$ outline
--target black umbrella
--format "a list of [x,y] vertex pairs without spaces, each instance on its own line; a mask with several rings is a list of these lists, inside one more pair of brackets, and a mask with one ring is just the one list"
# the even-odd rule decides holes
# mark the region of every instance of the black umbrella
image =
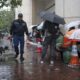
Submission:
[[64,18],[63,18],[59,16],[54,13],[48,12],[49,11],[44,11],[40,13],[41,18],[45,20],[47,20],[51,22],[61,24],[65,24],[65,22]]

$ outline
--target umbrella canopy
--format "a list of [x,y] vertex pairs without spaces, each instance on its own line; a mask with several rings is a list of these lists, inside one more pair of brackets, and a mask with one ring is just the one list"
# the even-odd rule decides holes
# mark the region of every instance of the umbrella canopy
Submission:
[[[76,30],[69,31],[65,36],[69,39],[73,40],[80,41],[80,29],[74,29]],[[69,35],[69,33],[70,33],[70,34]]]
[[44,18],[42,19],[47,20],[51,22],[61,24],[65,24],[65,22],[64,18],[63,18],[59,16],[54,13],[48,12],[49,11],[44,11],[40,13],[41,18]]
[[78,25],[80,25],[80,21],[73,21],[67,24],[65,24],[65,28],[64,26],[65,30],[67,30],[67,32],[70,28],[74,26],[76,28],[78,28]]
[[44,21],[40,23],[41,24],[37,26],[38,31],[39,30],[43,28],[44,22]]
[[32,32],[32,28],[37,28],[37,25],[32,25],[28,27],[29,32]]

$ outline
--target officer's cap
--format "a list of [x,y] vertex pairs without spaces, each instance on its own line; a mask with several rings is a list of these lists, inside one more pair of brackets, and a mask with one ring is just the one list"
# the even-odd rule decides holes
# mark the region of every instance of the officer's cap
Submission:
[[24,14],[20,13],[19,12],[18,17],[23,17],[23,15]]

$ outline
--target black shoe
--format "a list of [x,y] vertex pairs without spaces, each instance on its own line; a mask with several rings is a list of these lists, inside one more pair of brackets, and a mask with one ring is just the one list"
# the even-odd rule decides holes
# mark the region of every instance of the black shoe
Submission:
[[17,54],[13,57],[16,58],[18,57],[18,54]]
[[20,61],[24,61],[24,57],[20,57]]

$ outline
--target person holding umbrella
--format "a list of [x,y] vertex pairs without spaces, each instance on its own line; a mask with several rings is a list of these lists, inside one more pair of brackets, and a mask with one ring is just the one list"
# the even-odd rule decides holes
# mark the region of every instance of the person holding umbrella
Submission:
[[54,23],[53,23],[49,21],[45,20],[47,21],[44,22],[43,29],[45,32],[45,38],[43,42],[43,48],[41,58],[41,64],[45,62],[44,61],[47,51],[49,45],[50,47],[50,64],[54,64],[55,54],[56,40],[58,37],[60,32],[59,25],[60,24]]
[[48,46],[50,46],[50,51],[51,59],[50,63],[53,64],[54,63],[55,53],[56,40],[61,32],[60,33],[59,24],[60,24],[64,25],[65,23],[65,22],[64,18],[61,17],[54,12],[44,11],[43,10],[40,14],[40,17],[44,20],[45,20],[43,27],[43,28],[45,32],[45,38],[43,44],[43,48],[41,58],[41,63],[45,62],[44,61],[45,56],[47,51]]

